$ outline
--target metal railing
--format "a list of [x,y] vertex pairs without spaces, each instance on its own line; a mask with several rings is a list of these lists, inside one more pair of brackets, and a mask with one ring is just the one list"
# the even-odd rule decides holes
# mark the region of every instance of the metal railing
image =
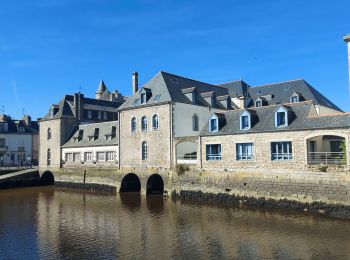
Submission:
[[337,164],[341,165],[346,164],[346,154],[343,152],[309,152],[308,155],[308,163],[311,164]]
[[206,160],[221,160],[222,159],[221,154],[222,153],[218,154],[207,154],[206,156]]
[[187,154],[183,155],[178,155],[176,159],[177,159],[177,163],[180,164],[196,164],[197,162],[197,155],[194,155]]
[[237,154],[237,160],[253,160],[254,158],[255,157],[251,154],[247,154],[243,153],[245,154]]
[[272,153],[271,155],[271,159],[274,160],[292,160],[293,158],[293,154],[291,153]]

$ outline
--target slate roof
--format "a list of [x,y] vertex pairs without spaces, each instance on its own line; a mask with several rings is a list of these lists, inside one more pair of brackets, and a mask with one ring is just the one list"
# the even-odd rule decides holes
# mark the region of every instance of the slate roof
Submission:
[[[53,117],[50,117],[50,111],[42,118],[41,119],[42,121],[47,120],[63,118],[74,118],[74,96],[72,95],[65,95],[59,102],[57,105],[52,105],[50,108],[53,106],[57,109],[57,111]],[[104,107],[116,108],[115,109],[117,112],[117,108],[122,104],[118,102],[107,101],[103,100],[98,100],[96,99],[83,97],[84,101],[84,105],[93,105],[100,106],[101,110],[102,112]]]
[[[39,132],[39,125],[37,121],[31,121],[30,125],[27,125],[25,121],[23,120],[17,120],[11,119],[9,118],[5,123],[9,124],[8,125],[8,131],[1,131],[0,129],[0,134],[12,134],[16,133],[21,134],[38,134]],[[25,128],[25,132],[20,132],[18,131],[18,127],[23,127]]]
[[240,130],[240,116],[245,109],[223,112],[226,118],[226,124],[220,128],[218,132],[212,133],[208,131],[208,122],[199,135],[204,136],[229,135],[250,133],[269,132],[275,132],[297,130],[323,129],[336,128],[346,128],[350,127],[350,113],[343,113],[325,116],[318,116],[308,117],[310,110],[315,109],[312,101],[307,101],[303,102],[284,104],[283,107],[287,108],[290,114],[289,120],[289,125],[286,127],[275,127],[275,113],[278,108],[282,106],[276,105],[246,109],[248,111],[252,112],[252,120],[251,129],[245,130]]
[[[195,87],[198,92],[200,98],[202,92],[203,93],[214,91],[216,96],[220,96],[228,94],[228,90],[222,87],[186,78],[165,72],[161,71],[159,73],[143,86],[143,88],[149,88],[152,92],[152,96],[147,103],[142,105],[136,102],[140,97],[139,93],[142,88],[136,94],[131,97],[119,108],[120,110],[127,109],[135,107],[140,107],[155,104],[154,99],[156,96],[160,95],[158,103],[169,102],[171,101],[174,102],[186,103],[191,104],[191,101],[185,96],[184,92],[187,93],[188,89]],[[198,105],[207,106],[207,103],[199,98]]]
[[241,80],[235,80],[237,81],[233,81],[225,83],[220,84],[217,86],[223,87],[228,89],[228,92],[232,98],[233,97],[247,96],[248,90],[250,86],[245,82]]
[[294,92],[299,93],[301,97],[300,101],[313,100],[314,104],[324,106],[336,110],[340,111],[342,110],[324,96],[303,79],[295,80],[277,83],[270,84],[261,86],[251,87],[249,89],[249,95],[252,101],[249,106],[254,106],[253,102],[259,97],[267,95],[272,95],[272,100],[265,99],[268,105],[275,105],[279,103],[290,103],[290,98]]
[[[111,121],[107,122],[90,124],[82,124],[78,126],[74,129],[73,133],[67,142],[62,146],[63,148],[74,147],[85,147],[106,146],[110,146],[117,145],[119,137],[118,125],[118,121]],[[99,128],[99,135],[97,139],[90,138],[89,142],[89,136],[94,136],[95,128]],[[116,127],[115,136],[112,140],[109,136],[108,140],[105,135],[110,136],[112,132],[112,126]],[[79,130],[83,130],[82,140],[78,141],[77,139],[79,135]]]

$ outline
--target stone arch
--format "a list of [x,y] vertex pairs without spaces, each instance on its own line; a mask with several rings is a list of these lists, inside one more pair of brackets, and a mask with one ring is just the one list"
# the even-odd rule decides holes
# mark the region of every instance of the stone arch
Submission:
[[146,193],[146,195],[157,194],[163,194],[164,190],[164,182],[162,178],[159,174],[153,174],[148,178],[147,182]]
[[55,182],[53,173],[49,171],[46,171],[41,175],[40,180],[41,184],[44,185],[54,185],[54,181]]
[[141,183],[139,178],[136,174],[132,173],[129,173],[125,175],[122,180],[121,185],[119,192],[140,192],[141,190]]
[[181,141],[183,142],[178,142],[176,145],[176,160],[177,164],[196,164],[197,162],[197,143],[192,141]]

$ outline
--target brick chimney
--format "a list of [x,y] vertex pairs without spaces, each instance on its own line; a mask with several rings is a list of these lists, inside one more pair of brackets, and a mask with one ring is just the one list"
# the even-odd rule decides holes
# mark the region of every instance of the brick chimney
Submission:
[[138,90],[138,72],[133,72],[132,77],[132,86],[133,96]]

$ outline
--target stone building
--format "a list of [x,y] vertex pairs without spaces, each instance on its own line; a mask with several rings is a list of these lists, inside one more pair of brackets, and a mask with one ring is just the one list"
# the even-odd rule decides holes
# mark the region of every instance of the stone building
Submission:
[[118,120],[117,108],[124,102],[124,97],[116,91],[112,93],[109,92],[103,81],[101,81],[96,92],[96,99],[87,98],[81,93],[76,93],[73,95],[65,95],[63,99],[57,104],[53,104],[49,109],[48,113],[44,117],[40,119],[40,171],[51,170],[60,168],[64,162],[61,151],[63,145],[74,135],[76,131],[82,131],[85,129],[79,129],[79,125],[105,122]]
[[39,137],[39,127],[37,121],[32,121],[30,116],[26,115],[20,120],[13,120],[10,116],[1,114],[0,117],[0,167],[6,166],[9,167],[17,166],[34,165],[38,165]]

